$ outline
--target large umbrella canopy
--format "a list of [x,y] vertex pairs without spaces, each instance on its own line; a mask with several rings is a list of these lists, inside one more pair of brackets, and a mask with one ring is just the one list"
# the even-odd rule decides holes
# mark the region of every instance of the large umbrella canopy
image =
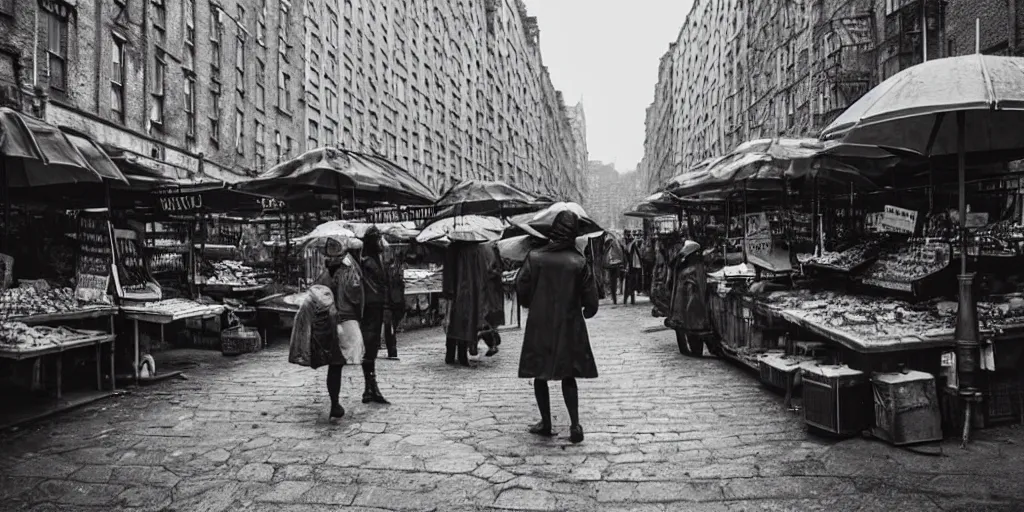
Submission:
[[[546,237],[558,213],[567,210],[576,214],[579,219],[579,234],[583,235],[603,231],[597,223],[591,219],[584,209],[579,204],[572,202],[557,202],[537,212],[518,215],[509,219],[511,223],[522,231],[537,236]],[[510,230],[509,234],[522,234],[518,231]]]
[[498,240],[508,224],[499,218],[474,215],[466,215],[442,219],[434,222],[424,228],[416,238],[418,243],[434,243],[445,245],[452,240],[469,241],[491,241]]
[[[0,108],[0,155],[8,186],[18,188],[86,183],[102,183],[102,176],[61,130],[38,119],[20,113],[9,108]],[[103,169],[109,173],[109,168],[105,165]],[[96,155],[102,160],[102,155]]]
[[626,216],[641,218],[653,218],[676,214],[680,212],[681,204],[678,198],[667,192],[656,192],[636,204],[623,214]]
[[[526,257],[531,251],[544,246],[548,243],[547,239],[531,235],[521,235],[501,240],[497,244],[501,258],[517,262],[525,261]],[[582,254],[590,239],[603,235],[601,231],[577,237],[576,242],[576,247]]]
[[379,201],[388,201],[398,204],[431,204],[437,199],[432,191],[412,175],[382,158],[328,147],[309,151],[293,159],[275,166],[250,181],[238,185],[240,190],[266,195],[289,201],[299,201],[317,193],[331,193],[344,195],[347,191]]
[[821,133],[822,139],[839,140],[848,144],[872,145],[907,150],[929,157],[957,155],[957,122],[951,113],[964,112],[965,153],[995,153],[1006,159],[1024,157],[1024,141],[1019,134],[1024,122],[1024,58],[981,55],[969,55],[932,60],[901,71],[871,90],[852,105]]
[[415,222],[403,222],[381,223],[376,224],[364,222],[357,222],[344,220],[328,221],[320,225],[307,235],[293,239],[294,242],[300,243],[311,238],[331,236],[364,238],[367,232],[371,227],[375,227],[383,234],[401,240],[413,239],[420,233],[415,228]]
[[534,197],[504,182],[496,181],[467,180],[457,183],[442,196],[437,202],[437,206],[448,206],[472,204],[494,205],[513,204],[529,204],[535,201]]

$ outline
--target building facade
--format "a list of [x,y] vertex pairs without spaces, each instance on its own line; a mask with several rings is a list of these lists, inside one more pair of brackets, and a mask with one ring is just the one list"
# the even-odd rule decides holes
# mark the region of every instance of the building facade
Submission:
[[200,172],[227,181],[237,181],[308,149],[338,144],[345,149],[381,154],[410,171],[439,193],[459,179],[501,179],[529,191],[581,202],[585,188],[586,148],[583,106],[566,107],[541,60],[537,22],[519,0],[400,2],[392,0],[179,0],[113,0],[98,2],[59,0],[0,0],[0,102],[32,109],[47,121],[86,132],[105,145],[189,174]]
[[662,59],[654,98],[647,116],[645,154],[639,170],[649,191],[707,159],[723,155],[745,141],[771,137],[813,137],[868,90],[899,71],[928,59],[973,52],[975,19],[991,20],[992,32],[983,27],[982,50],[993,54],[1016,45],[1019,22],[1011,23],[1006,20],[1024,20],[1012,2],[984,0],[697,0],[672,46]]
[[606,229],[620,232],[625,229],[641,229],[642,220],[625,216],[622,214],[643,197],[643,185],[638,172],[632,171],[621,173],[617,171],[615,165],[591,160],[588,164],[587,183],[588,194],[582,205],[590,217],[601,226]]

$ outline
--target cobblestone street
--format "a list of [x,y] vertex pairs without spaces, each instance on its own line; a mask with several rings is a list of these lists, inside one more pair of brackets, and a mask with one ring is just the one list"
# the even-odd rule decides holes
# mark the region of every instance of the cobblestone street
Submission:
[[641,328],[659,325],[647,306],[604,306],[589,327],[602,378],[580,382],[581,418],[587,437],[581,445],[568,444],[568,422],[558,386],[552,386],[552,405],[560,437],[540,440],[525,431],[537,419],[530,382],[515,378],[522,331],[505,333],[501,353],[470,370],[443,365],[443,339],[440,330],[404,334],[400,341],[401,361],[379,362],[383,391],[393,406],[359,404],[363,381],[358,368],[346,368],[342,392],[348,415],[337,423],[328,422],[324,373],[288,364],[283,342],[260,354],[215,361],[188,372],[188,380],[167,382],[6,434],[0,442],[0,509],[7,511],[147,510],[193,512],[355,510],[888,510],[985,509],[1020,510],[1024,505],[1024,430],[1007,428],[981,432],[966,452],[947,442],[940,457],[920,455],[861,438],[837,443],[808,436],[798,414],[785,411],[781,398],[763,389],[752,376],[716,358],[692,359],[679,355],[671,331],[641,333]]

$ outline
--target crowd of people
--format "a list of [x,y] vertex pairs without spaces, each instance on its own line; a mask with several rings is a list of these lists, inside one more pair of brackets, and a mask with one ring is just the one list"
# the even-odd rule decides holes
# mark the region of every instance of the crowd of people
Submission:
[[[663,255],[665,247],[634,232],[626,232],[622,238],[607,232],[598,261],[576,247],[581,220],[569,210],[556,215],[545,245],[530,252],[517,273],[515,291],[519,305],[529,310],[517,376],[532,380],[541,420],[529,427],[530,434],[553,437],[548,381],[560,381],[570,420],[570,441],[577,444],[585,438],[579,421],[577,379],[597,378],[598,372],[585,320],[596,316],[602,294],[601,277],[606,279],[613,304],[618,304],[617,290],[621,284],[623,304],[636,302],[636,292],[668,287],[667,324],[685,339],[704,339],[710,332],[705,299],[706,276],[699,244],[689,240]],[[360,362],[364,377],[363,403],[389,404],[379,389],[375,363],[383,341],[390,357],[397,357],[395,330],[404,312],[404,284],[400,259],[387,254],[379,231],[372,227],[362,239],[328,240],[324,247],[325,268],[297,313],[292,333],[289,361],[316,369],[327,365],[327,388],[331,403],[329,418],[342,418],[345,413],[340,401],[342,367]],[[454,239],[445,250],[442,296],[447,299],[445,364],[470,367],[469,355],[477,355],[480,340],[487,344],[486,356],[497,355],[501,341],[497,328],[505,323],[502,257],[495,242],[471,242]],[[655,281],[655,267],[670,263],[668,275],[659,271],[661,283]]]

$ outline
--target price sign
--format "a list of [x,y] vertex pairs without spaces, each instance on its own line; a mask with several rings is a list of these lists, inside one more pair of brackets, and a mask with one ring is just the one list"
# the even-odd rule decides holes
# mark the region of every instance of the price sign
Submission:
[[77,237],[79,244],[78,255],[76,259],[76,281],[75,296],[79,301],[110,304],[112,300],[108,293],[110,281],[110,270],[113,259],[110,225],[106,218],[95,215],[81,214],[78,218],[78,226]]
[[882,224],[882,220],[884,216],[884,212],[873,212],[865,215],[865,220],[864,222],[865,230],[870,233],[878,233],[883,231]]
[[139,235],[134,229],[113,229],[113,235],[116,259],[115,283],[119,296],[125,297],[130,294],[148,296],[160,288],[150,276],[147,262],[142,256],[140,248],[141,242]]
[[284,201],[272,198],[260,198],[259,201],[261,208],[265,211],[279,211],[284,209],[285,205]]
[[773,243],[771,238],[759,238],[755,239],[748,239],[746,242],[746,251],[749,256],[755,256],[766,257],[772,253]]
[[899,233],[913,234],[916,227],[918,212],[889,205],[886,205],[882,216],[881,225],[889,231]]

